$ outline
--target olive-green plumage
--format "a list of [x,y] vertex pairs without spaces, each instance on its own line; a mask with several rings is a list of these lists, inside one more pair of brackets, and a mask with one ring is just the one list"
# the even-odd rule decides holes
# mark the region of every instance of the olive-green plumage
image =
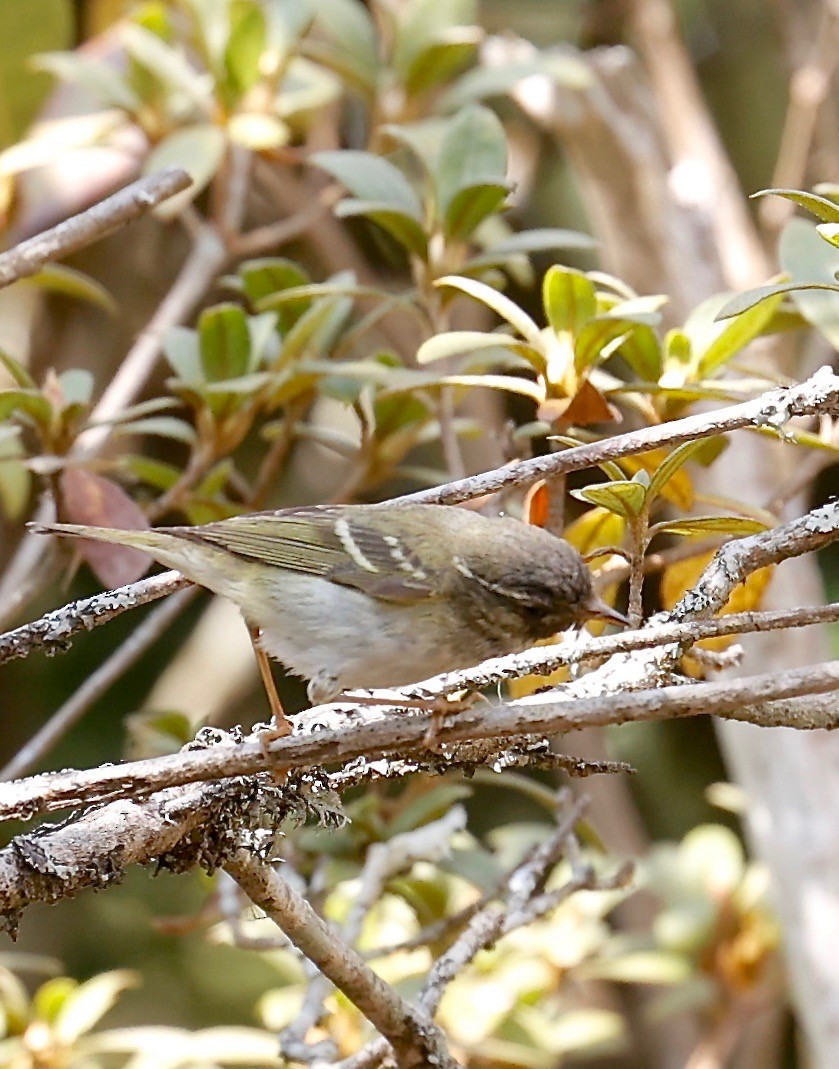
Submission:
[[508,518],[492,518],[446,505],[388,505],[320,506],[250,514],[200,526],[133,531],[66,524],[41,525],[38,530],[132,546],[213,591],[236,602],[249,626],[260,631],[262,649],[308,680],[312,701],[326,701],[350,689],[398,686],[524,648],[567,627],[593,617],[625,621],[593,594],[589,570],[580,556],[568,543],[540,529]]

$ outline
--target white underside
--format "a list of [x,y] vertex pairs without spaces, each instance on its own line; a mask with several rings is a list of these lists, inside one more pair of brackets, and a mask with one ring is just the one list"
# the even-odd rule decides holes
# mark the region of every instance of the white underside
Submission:
[[207,546],[195,547],[180,539],[173,552],[157,551],[158,559],[238,605],[248,624],[261,629],[260,646],[293,673],[310,681],[309,694],[313,701],[324,702],[348,690],[396,687],[418,681],[458,667],[466,667],[507,650],[465,633],[458,621],[450,617],[444,601],[429,599],[410,604],[391,604],[317,577],[238,560],[233,569],[229,553],[207,554]]

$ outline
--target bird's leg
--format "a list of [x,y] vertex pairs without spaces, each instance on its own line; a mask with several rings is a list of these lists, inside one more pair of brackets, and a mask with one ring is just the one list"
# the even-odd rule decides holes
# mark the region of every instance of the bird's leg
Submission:
[[272,726],[270,732],[270,738],[266,742],[290,734],[292,730],[291,725],[287,718],[277,691],[271,670],[270,663],[266,654],[259,644],[260,630],[256,626],[248,625],[249,631],[261,677],[270,704]]

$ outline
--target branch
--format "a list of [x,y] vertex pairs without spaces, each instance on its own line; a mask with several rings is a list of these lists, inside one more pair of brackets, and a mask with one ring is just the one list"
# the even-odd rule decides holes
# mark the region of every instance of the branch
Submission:
[[[365,919],[381,896],[387,881],[419,860],[438,860],[450,852],[452,835],[466,827],[466,814],[463,806],[454,806],[444,817],[372,845],[368,848],[363,869],[360,888],[340,934],[344,943],[350,946],[357,944]],[[316,1026],[324,1015],[324,1001],[334,985],[319,971],[310,981],[303,1004],[292,1023],[280,1035],[281,1054],[291,1060],[308,1062],[323,1061],[323,1041],[311,1047],[305,1041],[310,1029]]]
[[136,181],[88,209],[29,239],[0,255],[0,288],[38,272],[44,264],[76,251],[104,237],[145,214],[158,205],[191,185],[192,180],[186,171],[178,167],[167,168]]
[[172,570],[122,587],[70,603],[49,613],[37,620],[0,635],[0,665],[10,660],[27,656],[35,650],[42,650],[50,656],[69,649],[71,638],[81,632],[90,630],[113,619],[127,610],[143,605],[191,585],[188,580]]
[[[101,451],[113,428],[109,421],[131,403],[140,392],[151,374],[161,351],[165,334],[172,327],[182,323],[199,303],[225,264],[228,254],[224,244],[212,225],[207,224],[200,229],[189,254],[183,264],[174,283],[131,348],[92,412],[88,421],[92,424],[75,442],[70,454],[75,459],[89,459]],[[25,584],[29,575],[40,567],[47,547],[41,537],[29,534],[23,539],[0,581],[0,619],[5,611],[2,607],[9,603],[15,604],[14,593]],[[46,500],[34,518],[36,522],[48,522],[54,518],[50,502]]]
[[451,1069],[457,1069],[458,1063],[449,1054],[443,1034],[423,1009],[414,1008],[372,970],[357,952],[339,940],[336,933],[280,875],[276,868],[258,860],[245,850],[240,850],[227,861],[226,868],[250,899],[270,917],[307,958],[314,962],[325,976],[348,997],[392,1046],[399,1069],[424,1069],[430,1065]]
[[78,689],[21,748],[0,771],[0,780],[11,780],[22,776],[38,763],[55,744],[113,684],[125,672],[133,665],[160,636],[198,592],[196,587],[181,591],[155,610],[135,629],[115,652],[89,676]]
[[[394,707],[377,707],[377,713],[359,711],[347,727],[316,730],[309,735],[289,735],[268,744],[258,733],[245,741],[87,770],[54,772],[0,785],[0,819],[28,819],[36,814],[127,797],[143,797],[170,786],[251,775],[271,769],[310,769],[333,764],[343,765],[360,757],[370,763],[382,758],[428,752],[428,738],[433,737],[437,749],[449,743],[528,736],[545,736],[597,725],[663,720],[707,714],[763,724],[761,705],[765,702],[831,692],[839,688],[839,660],[787,671],[765,673],[731,681],[674,685],[633,692],[602,693],[573,699],[558,689],[500,705],[480,704],[454,714],[441,726],[439,713],[425,711],[393,717]],[[808,730],[839,727],[839,708],[832,703],[826,711],[805,705],[792,716],[789,726]],[[770,722],[775,726],[779,717],[774,714]]]
[[779,432],[794,415],[839,414],[839,379],[828,366],[823,366],[802,384],[770,391],[752,400],[708,413],[700,413],[667,423],[655,425],[560,452],[517,462],[495,470],[408,495],[400,500],[434,503],[451,504],[593,466],[602,462],[750,427],[769,427]]
[[[471,918],[462,932],[432,966],[419,997],[419,1006],[430,1014],[435,1013],[449,984],[460,975],[482,950],[490,949],[499,938],[545,915],[578,890],[608,890],[626,886],[633,868],[625,864],[610,877],[598,878],[589,866],[573,865],[579,848],[573,831],[585,806],[583,800],[566,809],[557,806],[557,826],[547,841],[531,849],[509,874],[492,899]],[[361,1051],[337,1064],[331,1069],[368,1069],[381,1063],[387,1054],[385,1044],[375,1040]],[[546,894],[542,893],[545,884],[555,866],[565,854],[572,860],[572,876],[562,887]]]
[[[819,414],[839,410],[839,379],[826,366],[801,385],[768,392],[749,402],[632,432],[507,466],[405,497],[399,500],[452,504],[512,486],[523,485],[540,479],[597,465],[603,461],[751,426],[771,426],[779,431],[792,416]],[[50,644],[47,635],[53,620],[65,627],[61,615],[74,607],[67,606],[15,631],[0,635],[0,664],[14,656],[26,656],[29,650]],[[174,572],[156,578],[163,585],[156,594],[145,587],[156,580],[147,580],[119,589],[122,606],[113,615],[177,589]],[[132,601],[135,586],[142,589],[142,600]],[[63,642],[82,627],[62,631]],[[94,618],[91,627],[106,622],[113,616]]]
[[[766,722],[756,703],[833,690],[836,664],[809,667],[789,673],[768,673],[745,681],[662,688],[679,657],[670,640],[682,642],[725,632],[729,620],[683,623],[683,630],[657,629],[589,641],[584,650],[595,657],[637,641],[637,646],[660,647],[660,651],[645,659],[620,657],[577,683],[506,706],[481,706],[463,713],[439,730],[433,713],[395,718],[365,710],[351,726],[318,731],[318,720],[330,720],[330,706],[307,713],[305,725],[315,726],[310,734],[297,733],[266,746],[260,739],[91,770],[47,774],[0,786],[0,820],[138,793],[142,795],[178,784],[258,773],[278,763],[284,767],[301,767],[426,749],[427,732],[435,732],[441,741],[544,734],[595,724],[713,713],[758,723]],[[730,542],[721,549],[695,587],[675,611],[676,618],[707,614],[723,605],[731,591],[751,570],[808,552],[839,538],[839,507],[829,504],[771,531]],[[529,673],[543,654],[537,651],[504,659],[427,684],[429,693],[448,691],[452,686],[481,687],[490,679],[503,678],[509,664],[515,674]],[[777,725],[786,708],[790,713],[789,726],[801,728],[835,727],[836,708],[822,704],[808,712],[796,706],[775,706],[768,722]],[[836,610],[828,608],[787,613],[739,614],[732,628],[736,634],[757,621],[807,623]],[[515,727],[503,728],[505,714],[511,714]],[[557,665],[556,655],[548,648],[547,663]],[[630,694],[620,692],[644,687],[653,689]],[[748,685],[763,687],[750,694]]]

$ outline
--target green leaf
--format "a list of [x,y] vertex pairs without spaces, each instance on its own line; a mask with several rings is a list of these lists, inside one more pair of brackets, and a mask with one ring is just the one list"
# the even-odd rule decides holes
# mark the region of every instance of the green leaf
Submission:
[[163,343],[164,354],[176,375],[186,384],[193,387],[199,387],[204,384],[205,380],[202,364],[200,347],[197,331],[178,326],[169,329],[164,336]]
[[[306,286],[310,281],[309,277],[297,263],[284,258],[273,257],[248,260],[240,264],[238,270],[245,293],[254,305],[260,306],[264,299],[274,295],[280,295],[286,290]],[[311,304],[311,299],[302,295],[292,301],[285,301],[282,306],[276,306],[280,331],[285,334]]]
[[386,208],[412,218],[422,224],[422,208],[418,195],[403,173],[389,161],[372,153],[353,150],[315,152],[310,158],[310,162],[326,170],[345,186],[359,200],[378,206],[381,211]]
[[139,480],[160,491],[166,491],[178,482],[182,473],[176,466],[140,455],[128,454],[120,456],[119,461],[121,467]]
[[486,305],[518,331],[530,344],[536,350],[542,352],[544,348],[539,327],[522,309],[506,296],[484,283],[466,277],[449,275],[436,280],[435,285],[441,287],[446,286],[460,291]]
[[422,258],[427,257],[427,236],[422,226],[411,214],[394,209],[385,203],[364,201],[354,198],[346,198],[335,207],[335,213],[339,218],[366,217],[376,223],[389,233],[398,243]]
[[21,387],[27,389],[36,389],[35,382],[24,365],[18,361],[4,350],[0,349],[0,363],[6,370],[16,384]]
[[690,337],[684,331],[673,329],[667,332],[664,342],[665,353],[664,362],[665,366],[674,365],[685,367],[691,365],[693,358],[693,345]]
[[489,349],[505,348],[522,354],[528,359],[540,357],[533,349],[512,335],[474,331],[452,331],[439,334],[423,342],[416,354],[417,363],[422,365],[464,354]]
[[16,412],[23,413],[29,416],[42,427],[48,426],[52,417],[52,409],[45,397],[36,389],[9,389],[0,391],[0,421],[4,420]]
[[110,314],[117,314],[118,306],[105,287],[84,273],[61,264],[49,264],[25,281],[29,284],[34,284],[43,290],[86,301],[96,305]]
[[630,521],[635,520],[643,508],[646,497],[646,488],[639,482],[632,480],[614,480],[607,483],[602,483],[571,491],[573,497],[604,508]]
[[598,244],[589,236],[581,232],[557,228],[539,228],[519,232],[504,240],[492,245],[483,252],[469,259],[462,269],[471,271],[478,268],[504,264],[517,256],[559,249],[593,249]]
[[142,108],[142,102],[117,69],[102,59],[75,52],[50,52],[33,57],[31,64],[35,69],[48,72],[63,82],[74,83],[91,92],[106,106],[120,108],[132,113]]
[[730,516],[708,516],[690,518],[682,520],[665,521],[653,525],[649,530],[650,537],[660,533],[666,533],[685,536],[720,533],[738,536],[756,534],[768,529],[766,524],[754,519]]
[[377,32],[369,12],[361,0],[315,0],[316,19],[320,30],[327,38],[331,45],[330,54],[317,57],[362,89],[368,92],[374,91],[377,83],[380,64]]
[[570,50],[550,52],[541,52],[525,60],[492,66],[479,66],[469,71],[455,82],[442,97],[437,105],[444,111],[452,111],[473,102],[495,96],[506,95],[523,80],[534,75],[546,76],[558,84],[574,91],[579,91],[590,87],[594,81],[592,72],[583,60]]
[[635,297],[618,302],[606,310],[598,314],[598,318],[619,320],[639,325],[654,327],[661,323],[660,309],[669,299],[664,295],[649,295],[641,297]]
[[275,370],[283,369],[301,358],[311,350],[326,350],[351,311],[352,303],[349,298],[324,298],[316,302],[302,315],[283,339],[280,352],[274,364]]
[[208,383],[204,388],[204,392],[207,397],[228,398],[233,395],[245,395],[255,393],[271,380],[272,376],[267,372],[257,372],[221,381]]
[[212,124],[206,123],[181,127],[158,143],[146,157],[142,172],[147,175],[172,165],[181,167],[188,172],[193,182],[191,187],[163,202],[154,209],[155,214],[162,219],[171,219],[180,213],[198,194],[204,190],[216,174],[224,154],[226,139],[223,129]]
[[672,450],[668,456],[654,471],[648,488],[647,499],[651,502],[659,495],[666,484],[690,459],[707,449],[709,441],[713,441],[722,436],[717,436],[711,439],[702,439],[684,443]]
[[244,312],[238,305],[227,303],[211,307],[202,312],[198,321],[198,330],[201,362],[205,379],[209,382],[220,382],[241,377],[250,370],[251,347],[247,321]]
[[791,189],[772,188],[759,191],[751,195],[753,199],[771,195],[775,195],[791,201],[803,207],[818,217],[824,223],[839,223],[839,206],[833,201],[815,194]]
[[510,188],[506,183],[484,183],[461,190],[453,199],[445,215],[444,230],[447,237],[456,241],[464,241],[472,234],[474,230],[492,214],[505,208],[505,201]]
[[595,289],[593,283],[581,272],[555,265],[546,272],[543,280],[542,298],[546,316],[551,327],[556,334],[567,332],[575,338],[586,323],[594,317],[597,311]]
[[28,505],[32,488],[32,476],[22,459],[26,454],[19,440],[19,428],[6,426],[0,429],[0,507],[7,518],[14,521],[23,516]]
[[[601,461],[596,465],[606,474],[610,480],[620,482],[624,481],[624,472],[617,463],[610,461]],[[578,439],[568,435],[556,434],[548,434],[549,440],[560,442],[570,448],[577,448],[586,444]],[[599,486],[603,484],[595,484]]]
[[191,65],[183,52],[165,42],[161,37],[135,22],[126,21],[119,24],[118,31],[119,40],[133,60],[154,75],[169,92],[182,94],[203,114],[212,114],[213,76],[207,72],[201,72]]
[[776,294],[768,297],[757,305],[733,318],[699,357],[697,370],[699,378],[708,378],[713,376],[752,341],[761,334],[772,318],[783,298],[783,294]]
[[94,379],[92,373],[85,369],[70,369],[61,373],[58,378],[66,407],[72,405],[88,405],[92,398],[94,386]]
[[190,445],[194,444],[197,439],[196,432],[192,425],[181,419],[170,416],[153,416],[116,424],[115,433],[124,434],[137,434],[157,436],[183,442]]
[[755,288],[736,295],[727,302],[717,314],[716,319],[719,321],[737,316],[753,308],[758,304],[776,295],[784,295],[807,290],[828,291],[839,294],[839,284],[788,282],[787,283],[771,284]]
[[411,96],[418,95],[448,80],[471,63],[483,35],[481,29],[476,26],[457,26],[443,32],[438,40],[427,48],[418,56],[408,72],[405,83],[406,92]]
[[62,1044],[71,1044],[90,1031],[93,1027],[113,1006],[122,992],[139,983],[138,975],[125,969],[101,974],[79,985],[67,995],[56,1015],[54,1027],[58,1042]]
[[611,355],[603,351],[618,339],[626,339],[634,328],[632,324],[615,320],[605,320],[598,317],[583,325],[574,344],[574,366],[579,375],[596,362],[601,355]]
[[662,354],[657,334],[648,326],[640,325],[631,330],[615,350],[616,355],[623,359],[641,380],[655,381],[659,378],[662,368]]
[[405,87],[410,83],[413,70],[421,63],[424,53],[446,38],[447,32],[457,27],[466,27],[476,23],[477,7],[475,0],[449,0],[444,5],[437,0],[410,0],[401,7],[396,25],[392,62],[398,78]]
[[835,247],[839,248],[839,224],[820,224],[816,226],[816,230],[822,238]]
[[[779,259],[782,268],[794,282],[808,284],[792,292],[791,298],[797,308],[806,319],[823,334],[834,347],[839,346],[839,301],[835,295],[836,285],[836,274],[839,269],[839,251],[820,237],[811,223],[801,219],[791,219],[783,230],[779,245]],[[816,289],[829,289],[835,292],[828,293],[812,292]]]
[[244,94],[256,84],[260,77],[260,63],[267,44],[267,34],[264,12],[257,6],[252,6],[240,13],[228,37],[224,51],[224,62],[230,83],[238,95]]
[[55,977],[42,984],[37,991],[33,999],[33,1009],[35,1018],[53,1024],[58,1016],[62,1007],[73,992],[79,986],[77,981],[68,977]]
[[449,227],[449,210],[454,200],[467,189],[487,185],[500,186],[506,194],[507,147],[506,134],[500,121],[492,111],[480,106],[473,106],[463,110],[451,120],[441,143],[434,173],[438,206]]

